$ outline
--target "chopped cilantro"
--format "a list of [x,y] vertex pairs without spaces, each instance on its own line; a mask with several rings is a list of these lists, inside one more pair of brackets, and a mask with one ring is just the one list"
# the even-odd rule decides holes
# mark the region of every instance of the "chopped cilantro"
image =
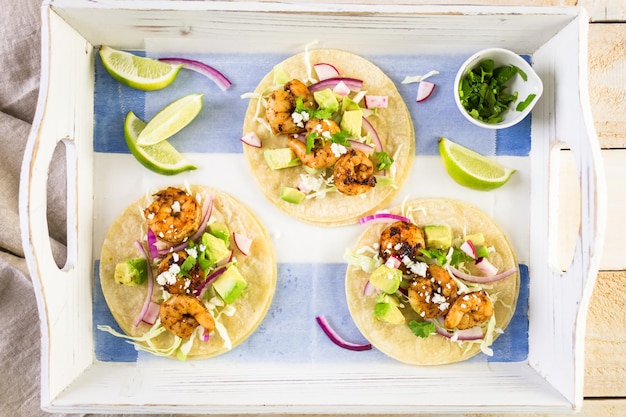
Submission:
[[377,170],[380,171],[390,168],[394,161],[386,152],[382,151],[380,152],[375,152],[374,155],[376,167]]
[[[502,113],[507,110],[511,102],[517,100],[517,92],[510,94],[506,92],[507,87],[504,84],[514,77],[517,73],[525,82],[527,79],[527,74],[518,67],[514,65],[504,66],[496,68],[493,60],[489,59],[482,61],[464,77],[459,86],[459,94],[463,106],[472,117],[487,123],[498,123],[503,120]],[[528,105],[528,102],[522,109]]]
[[187,257],[181,265],[180,268],[179,276],[188,276],[190,271],[193,269],[197,262],[196,258],[192,256],[187,256]]
[[447,262],[446,254],[442,251],[437,249],[420,249],[420,253],[427,258],[432,259],[437,261],[437,262],[440,266],[444,266]]
[[430,322],[419,322],[413,319],[408,325],[413,334],[419,337],[423,338],[427,338],[432,333],[436,332],[436,328],[434,323]]
[[332,117],[333,112],[326,109],[312,109],[305,106],[301,97],[297,97],[296,101],[296,105],[295,112],[300,113],[304,112],[308,113],[310,118],[324,119],[328,119]]
[[537,94],[529,94],[527,98],[523,101],[517,104],[516,109],[518,111],[524,111],[533,100],[535,99],[536,95]]
[[455,247],[451,256],[450,264],[456,267],[462,263],[467,262],[469,262],[473,260],[468,254],[458,248]]

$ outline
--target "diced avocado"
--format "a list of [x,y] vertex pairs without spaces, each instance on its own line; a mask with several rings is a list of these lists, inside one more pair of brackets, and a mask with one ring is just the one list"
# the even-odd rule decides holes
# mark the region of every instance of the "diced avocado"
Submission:
[[334,93],[331,89],[327,88],[322,90],[314,92],[314,98],[317,103],[321,109],[324,109],[334,113],[339,110],[339,103]]
[[114,273],[114,279],[116,283],[122,284],[128,286],[137,286],[142,284],[147,280],[148,272],[148,264],[146,258],[136,258],[132,259],[129,259],[116,265]]
[[393,294],[398,290],[400,283],[402,279],[402,272],[398,269],[389,267],[383,264],[376,269],[371,275],[369,280],[372,285],[382,291],[388,294]]
[[202,243],[206,248],[206,252],[210,259],[215,263],[227,258],[231,256],[231,250],[227,246],[224,240],[209,233],[204,233],[202,237]]
[[386,321],[392,324],[405,324],[405,318],[399,308],[399,304],[398,300],[394,297],[389,295],[385,295],[383,299],[377,302],[374,307],[374,316],[379,319]]
[[475,246],[476,256],[476,258],[481,258],[490,256],[489,255],[489,251],[487,247],[483,245],[479,245],[481,246]]
[[361,109],[358,104],[349,98],[348,97],[344,97],[342,101],[342,105],[341,112],[343,113],[347,111],[357,110],[361,110]]
[[427,248],[443,249],[441,250],[447,249],[451,246],[452,240],[451,231],[449,227],[445,225],[430,225],[424,227],[425,241]]
[[287,83],[290,79],[283,67],[279,64],[278,64],[273,67],[274,83],[276,85],[282,85]]
[[300,165],[301,161],[297,158],[294,152],[289,148],[278,148],[274,149],[268,149],[264,150],[263,154],[266,162],[271,169],[276,170]]
[[311,175],[317,175],[321,173],[326,169],[324,168],[313,168],[306,165],[302,165],[302,167],[305,171],[306,172]]
[[227,225],[223,223],[215,222],[208,225],[208,232],[212,235],[224,241],[227,247],[230,242],[230,231]]
[[363,113],[361,109],[356,110],[351,110],[343,112],[342,118],[340,124],[341,129],[349,132],[351,136],[357,137],[361,137],[362,121]]
[[247,285],[245,278],[241,274],[235,265],[231,265],[213,283],[213,287],[217,293],[223,299],[225,303],[230,304],[239,298],[242,294]]
[[485,241],[483,233],[475,233],[477,234],[467,235],[465,239],[471,241],[474,246],[478,246],[486,244],[485,243]]
[[283,200],[289,203],[298,204],[302,202],[306,196],[303,192],[295,188],[289,187],[282,187],[280,197]]

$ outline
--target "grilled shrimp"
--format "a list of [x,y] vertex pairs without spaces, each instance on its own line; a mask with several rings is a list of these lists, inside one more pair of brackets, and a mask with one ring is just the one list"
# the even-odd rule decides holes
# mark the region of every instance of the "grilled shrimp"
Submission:
[[202,214],[202,209],[194,197],[183,190],[173,187],[169,187],[154,194],[155,200],[144,211],[144,215],[147,221],[148,227],[161,239],[170,243],[179,243],[184,241],[195,233],[200,226]]
[[305,126],[308,134],[317,133],[318,137],[314,140],[315,146],[307,153],[305,143],[298,139],[294,138],[288,138],[288,144],[303,164],[312,168],[324,168],[333,166],[339,157],[332,151],[332,144],[329,140],[331,135],[340,131],[340,127],[332,120],[321,120],[313,118],[308,121]]
[[173,295],[161,304],[159,314],[161,322],[166,329],[175,335],[181,338],[185,338],[190,336],[195,328],[200,324],[208,332],[212,331],[215,327],[215,322],[209,311],[200,299],[187,295]]
[[444,322],[444,326],[451,329],[456,328],[461,330],[470,328],[485,322],[494,314],[494,308],[489,296],[482,290],[468,293],[456,299],[446,316]]
[[[410,261],[415,261],[415,257],[420,254],[420,249],[425,248],[425,241],[422,229],[415,224],[401,221],[397,221],[388,226],[381,234],[379,242],[379,251],[381,257],[385,263],[389,257],[394,256],[403,261],[408,257]],[[405,262],[402,264],[401,269],[406,272]]]
[[334,166],[334,179],[337,190],[341,193],[347,195],[358,195],[366,192],[376,185],[376,179],[373,174],[374,172],[374,167],[372,162],[364,152],[350,148],[349,150],[338,159]]
[[171,294],[194,294],[203,285],[205,278],[204,273],[197,262],[185,276],[177,276],[180,267],[188,256],[187,251],[170,252],[160,263],[158,269],[157,283],[163,286],[163,289]]
[[274,134],[291,134],[305,132],[304,122],[296,122],[292,116],[296,107],[298,97],[302,98],[304,106],[313,109],[317,107],[316,102],[306,86],[300,81],[295,79],[286,83],[283,90],[274,90],[268,97],[266,109],[266,118]]
[[435,318],[441,316],[446,315],[457,298],[458,287],[445,269],[432,263],[428,268],[426,277],[418,277],[413,280],[408,288],[408,298],[411,306],[422,318]]

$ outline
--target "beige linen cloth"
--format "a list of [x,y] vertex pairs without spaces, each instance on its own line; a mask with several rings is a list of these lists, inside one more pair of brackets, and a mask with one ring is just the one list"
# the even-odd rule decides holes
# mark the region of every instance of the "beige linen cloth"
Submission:
[[[32,283],[26,266],[21,239],[18,206],[18,196],[22,159],[37,105],[41,62],[40,27],[40,12],[41,0],[1,0],[0,5],[0,218],[2,222],[0,226],[0,417],[52,416],[40,409],[40,323]],[[64,191],[65,181],[64,174],[53,170],[50,176],[48,194],[48,213],[51,237],[56,259],[64,259],[66,222],[65,215]]]

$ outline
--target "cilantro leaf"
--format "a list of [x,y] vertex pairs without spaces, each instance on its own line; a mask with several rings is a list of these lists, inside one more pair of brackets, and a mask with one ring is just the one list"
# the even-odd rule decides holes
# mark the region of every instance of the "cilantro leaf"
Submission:
[[382,151],[380,152],[375,152],[374,155],[376,168],[379,172],[380,171],[390,168],[394,161],[387,153],[387,152]]
[[447,262],[446,254],[442,251],[437,249],[420,249],[420,253],[427,258],[432,259],[437,261],[437,262],[440,266],[444,266]]
[[193,269],[197,262],[196,258],[192,256],[187,256],[187,257],[183,262],[180,267],[180,271],[178,275],[181,276],[188,276],[190,271]]
[[453,248],[453,252],[451,256],[450,265],[454,266],[456,267],[462,263],[472,261],[473,259],[472,257],[463,251],[457,248]]
[[413,319],[408,325],[410,329],[415,336],[423,338],[427,338],[431,334],[436,332],[436,328],[434,323],[430,322],[419,322]]
[[489,123],[498,123],[503,120],[502,113],[507,110],[510,104],[517,99],[517,92],[510,94],[506,91],[506,83],[518,74],[522,79],[527,80],[527,75],[524,71],[514,65],[504,66],[496,68],[493,60],[487,60],[482,61],[464,77],[459,86],[459,95],[463,106],[473,118]]
[[305,106],[301,97],[296,97],[296,105],[295,112],[300,113],[304,112],[308,113],[310,118],[324,119],[328,119],[332,117],[333,112],[326,109],[312,109]]
[[527,98],[523,101],[517,104],[516,110],[521,112],[522,111],[527,108],[530,103],[535,99],[536,95],[536,94],[532,93],[534,94],[529,94]]
[[338,132],[331,135],[331,139],[329,140],[333,143],[336,143],[340,145],[348,147],[350,146],[350,142],[348,141],[348,137],[350,137],[350,133],[344,130],[342,130]]

